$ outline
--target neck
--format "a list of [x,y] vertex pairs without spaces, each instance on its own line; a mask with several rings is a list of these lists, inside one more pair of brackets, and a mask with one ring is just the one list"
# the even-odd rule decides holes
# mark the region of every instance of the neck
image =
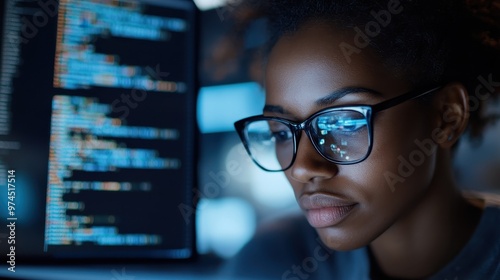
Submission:
[[469,204],[460,194],[452,177],[451,170],[447,168],[438,172],[431,184],[425,197],[410,211],[400,218],[397,222],[371,243],[370,247],[377,263],[385,274],[392,277],[414,279],[429,276],[437,272],[456,256],[470,238],[480,218],[481,210]]

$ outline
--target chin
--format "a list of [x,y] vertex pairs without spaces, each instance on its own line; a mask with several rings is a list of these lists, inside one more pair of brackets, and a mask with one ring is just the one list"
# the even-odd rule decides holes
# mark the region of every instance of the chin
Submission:
[[375,238],[370,238],[364,234],[360,234],[360,231],[355,232],[337,227],[329,227],[325,228],[315,228],[321,240],[327,248],[337,251],[348,251],[353,250],[369,245]]

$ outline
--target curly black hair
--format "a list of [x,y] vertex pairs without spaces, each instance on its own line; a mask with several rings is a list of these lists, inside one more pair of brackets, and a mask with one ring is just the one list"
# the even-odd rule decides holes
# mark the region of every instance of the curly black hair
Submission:
[[[486,104],[497,99],[500,89],[500,1],[492,0],[332,0],[265,0],[250,0],[242,2],[234,14],[236,22],[233,35],[241,37],[245,30],[253,20],[261,18],[267,19],[270,33],[270,39],[266,49],[269,50],[283,35],[292,34],[308,21],[322,21],[332,23],[335,27],[343,29],[363,28],[371,21],[376,21],[373,14],[388,9],[389,4],[398,6],[401,12],[391,16],[389,23],[382,27],[376,35],[370,38],[368,47],[381,58],[387,68],[416,87],[425,85],[442,84],[453,81],[459,81],[467,87],[471,101],[470,121],[468,129],[469,135],[476,139],[480,139],[484,127],[496,117],[485,115]],[[490,84],[481,90],[488,90],[488,98],[483,98],[486,94],[482,91],[479,99],[475,96],[478,85],[486,81]]]

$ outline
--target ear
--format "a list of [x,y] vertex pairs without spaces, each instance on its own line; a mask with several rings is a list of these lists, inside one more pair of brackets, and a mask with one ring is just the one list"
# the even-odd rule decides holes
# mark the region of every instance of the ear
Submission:
[[452,147],[457,141],[465,130],[467,126],[469,117],[469,103],[468,92],[466,88],[463,84],[456,82],[452,82],[445,86],[436,93],[433,99],[433,107],[435,111],[436,128],[433,132],[433,137],[436,142],[441,148],[448,149]]

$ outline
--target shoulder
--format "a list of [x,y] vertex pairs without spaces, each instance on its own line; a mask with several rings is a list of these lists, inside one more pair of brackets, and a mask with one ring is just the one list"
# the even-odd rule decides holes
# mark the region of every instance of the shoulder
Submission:
[[224,279],[324,279],[331,276],[340,275],[345,271],[351,274],[353,263],[361,264],[361,271],[366,271],[368,264],[365,248],[347,252],[338,252],[325,247],[315,231],[301,214],[297,214],[269,222],[260,227],[254,237],[242,250],[236,257],[228,261],[221,272],[221,276],[228,277]]
[[479,198],[483,207],[483,213],[480,221],[472,237],[456,258],[443,269],[434,279],[500,279],[500,200],[500,196],[487,194],[489,195],[481,195]]

